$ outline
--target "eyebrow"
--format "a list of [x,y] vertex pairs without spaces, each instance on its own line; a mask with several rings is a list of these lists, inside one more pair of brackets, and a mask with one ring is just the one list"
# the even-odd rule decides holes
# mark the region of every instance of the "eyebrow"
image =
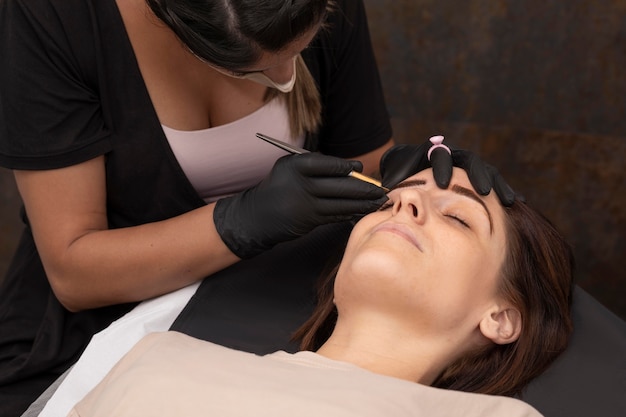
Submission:
[[485,210],[488,217],[489,222],[490,226],[490,234],[493,234],[493,223],[491,214],[489,210],[483,200],[473,191],[469,189],[456,184],[452,186],[452,191],[458,194],[469,198],[479,203]]
[[[469,189],[456,184],[450,189],[455,193],[473,200],[479,203],[484,209],[487,215],[489,221],[490,229],[490,234],[493,234],[493,222],[491,213],[486,205],[482,199],[473,191]],[[400,183],[391,189],[393,190],[403,188],[422,185],[426,184],[425,180],[418,179],[416,180],[408,180]]]

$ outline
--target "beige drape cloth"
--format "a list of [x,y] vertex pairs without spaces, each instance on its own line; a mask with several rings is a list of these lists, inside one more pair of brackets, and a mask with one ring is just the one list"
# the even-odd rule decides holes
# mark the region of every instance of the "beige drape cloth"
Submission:
[[540,415],[532,407],[520,401],[508,398],[465,393],[434,388],[369,372],[353,365],[328,359],[312,352],[301,352],[294,354],[279,352],[263,357],[230,349],[174,332],[152,333],[143,339],[119,362],[99,385],[71,411],[71,417],[123,416],[238,416],[317,416],[365,416],[452,416],[477,417],[500,416],[515,417]]

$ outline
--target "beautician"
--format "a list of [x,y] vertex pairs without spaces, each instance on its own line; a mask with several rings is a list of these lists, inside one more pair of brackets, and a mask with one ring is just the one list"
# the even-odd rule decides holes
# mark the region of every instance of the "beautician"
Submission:
[[[184,287],[234,263],[309,232],[318,225],[369,213],[387,199],[382,188],[346,176],[354,170],[374,175],[382,154],[394,144],[371,44],[362,0],[245,1],[241,0],[0,0],[0,165],[13,170],[25,210],[21,213],[26,226],[0,293],[0,415],[17,415],[77,359],[92,335],[132,308],[137,302]],[[254,137],[257,131],[318,152],[282,158],[286,153]]]

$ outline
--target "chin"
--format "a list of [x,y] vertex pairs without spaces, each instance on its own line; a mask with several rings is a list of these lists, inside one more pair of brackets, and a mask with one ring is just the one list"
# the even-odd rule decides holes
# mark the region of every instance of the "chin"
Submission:
[[394,279],[408,275],[405,267],[407,258],[406,254],[403,254],[398,251],[387,248],[369,248],[360,250],[355,256],[344,257],[339,272],[360,280],[370,277],[376,281]]

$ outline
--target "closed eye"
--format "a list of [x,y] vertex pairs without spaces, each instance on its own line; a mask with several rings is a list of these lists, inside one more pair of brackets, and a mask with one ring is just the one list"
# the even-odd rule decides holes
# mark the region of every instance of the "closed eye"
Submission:
[[446,214],[445,216],[450,218],[456,221],[466,228],[470,229],[470,228],[469,224],[459,217],[455,215],[451,214]]

